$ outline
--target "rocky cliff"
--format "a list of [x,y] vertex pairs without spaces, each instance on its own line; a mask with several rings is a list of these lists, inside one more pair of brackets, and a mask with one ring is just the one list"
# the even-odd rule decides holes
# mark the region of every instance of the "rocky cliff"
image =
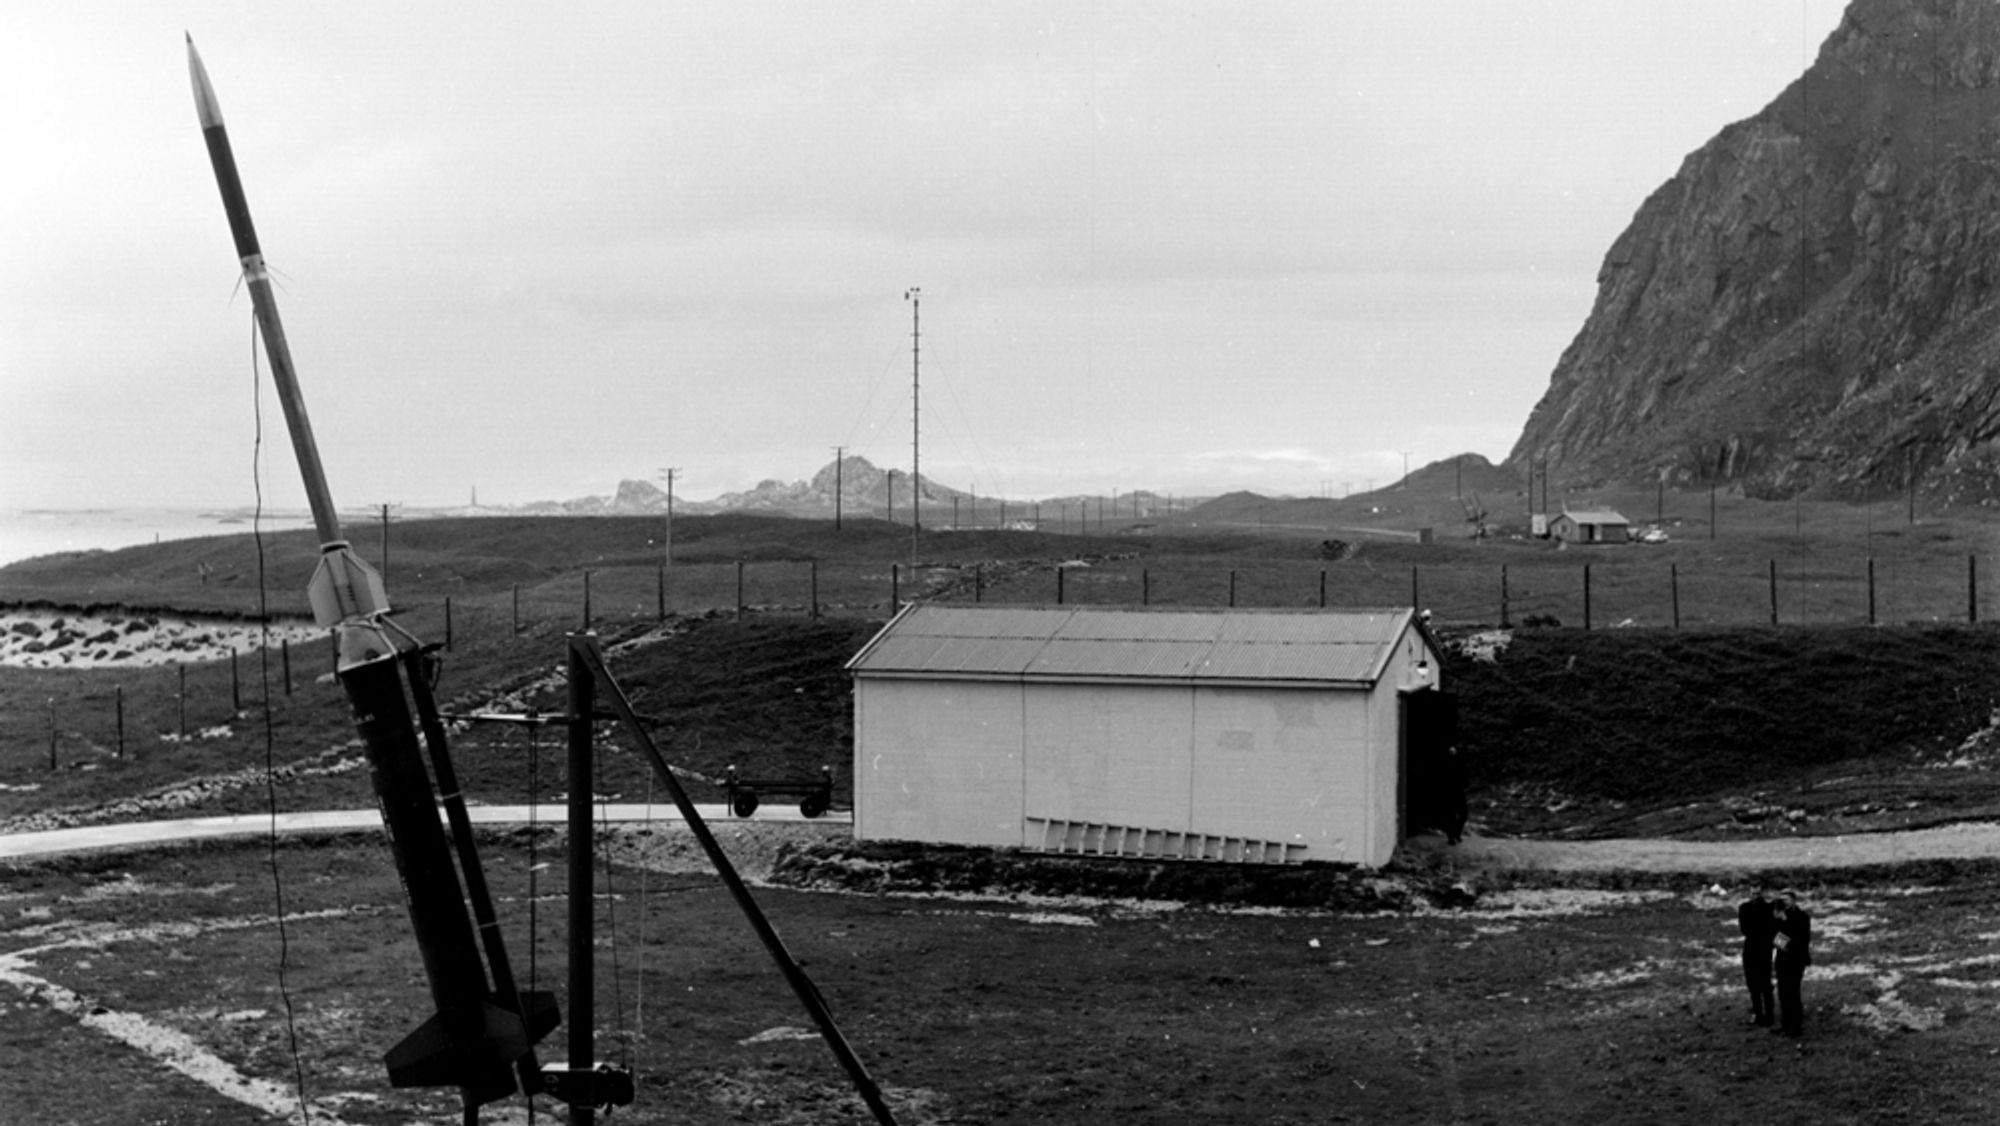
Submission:
[[1862,496],[1916,487],[1936,503],[2000,503],[2000,77],[2000,0],[1855,0],[1806,73],[1760,114],[1725,128],[1647,199],[1602,261],[1594,309],[1558,364],[1508,461],[1520,473],[1542,459],[1571,482],[1664,478],[1674,484],[1735,483],[1754,495]]

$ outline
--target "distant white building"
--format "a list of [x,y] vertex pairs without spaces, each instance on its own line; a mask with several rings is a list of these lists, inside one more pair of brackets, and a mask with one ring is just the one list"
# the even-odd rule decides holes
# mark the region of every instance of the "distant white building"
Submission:
[[912,605],[899,614],[847,664],[855,683],[855,836],[1129,856],[1269,862],[1324,861],[1376,866],[1387,862],[1406,831],[1412,801],[1429,785],[1423,768],[1453,738],[1450,699],[1439,688],[1439,655],[1409,609],[1300,611]]
[[1629,542],[1629,521],[1623,515],[1608,509],[1570,511],[1566,510],[1552,518],[1549,523],[1548,534],[1561,541],[1588,544]]

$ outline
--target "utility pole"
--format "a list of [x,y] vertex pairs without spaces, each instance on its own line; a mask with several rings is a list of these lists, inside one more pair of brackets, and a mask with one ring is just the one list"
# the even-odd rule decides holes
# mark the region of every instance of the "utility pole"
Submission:
[[836,456],[835,464],[836,474],[835,505],[836,531],[840,530],[842,519],[842,466],[844,451],[844,447],[837,445],[834,449]]
[[1409,451],[1401,451],[1403,462],[1403,476],[1400,488],[1407,491],[1409,477],[1409,459],[1411,455]]
[[671,568],[673,560],[673,534],[674,482],[678,471],[678,467],[669,467],[662,470],[665,475],[667,483],[666,533],[665,544],[665,564]]
[[912,335],[913,344],[912,353],[913,368],[912,381],[912,433],[913,541],[921,522],[920,429],[919,423],[920,415],[920,287],[911,287],[904,296],[912,303],[913,328]]
[[885,496],[886,504],[886,520],[893,525],[893,483],[896,470],[892,468],[886,472]]

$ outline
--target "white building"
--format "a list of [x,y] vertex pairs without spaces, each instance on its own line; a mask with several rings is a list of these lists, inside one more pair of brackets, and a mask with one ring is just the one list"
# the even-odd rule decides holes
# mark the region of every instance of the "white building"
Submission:
[[914,604],[902,611],[847,664],[855,680],[854,824],[857,837],[1173,858],[1382,865],[1404,835],[1408,803],[1403,762],[1425,761],[1451,739],[1449,698],[1439,691],[1439,656],[1409,610],[1164,610],[1093,607],[996,607]]

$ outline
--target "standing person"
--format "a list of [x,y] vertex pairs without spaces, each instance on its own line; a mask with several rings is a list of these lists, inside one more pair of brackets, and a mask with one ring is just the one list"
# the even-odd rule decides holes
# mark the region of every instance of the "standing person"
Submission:
[[1803,1018],[1801,986],[1804,971],[1811,964],[1810,951],[1811,927],[1809,913],[1798,902],[1796,892],[1788,889],[1782,891],[1773,910],[1776,932],[1773,942],[1776,950],[1774,961],[1780,1022],[1778,1032],[1794,1037],[1801,1035]]
[[1450,745],[1445,752],[1443,775],[1445,829],[1449,845],[1459,845],[1469,815],[1466,794],[1467,785],[1465,763],[1456,745]]
[[1774,1022],[1773,969],[1774,941],[1777,931],[1773,905],[1766,897],[1765,889],[1760,886],[1753,889],[1750,898],[1739,905],[1738,914],[1739,929],[1743,935],[1741,957],[1746,986],[1751,998],[1753,1024],[1769,1027]]

